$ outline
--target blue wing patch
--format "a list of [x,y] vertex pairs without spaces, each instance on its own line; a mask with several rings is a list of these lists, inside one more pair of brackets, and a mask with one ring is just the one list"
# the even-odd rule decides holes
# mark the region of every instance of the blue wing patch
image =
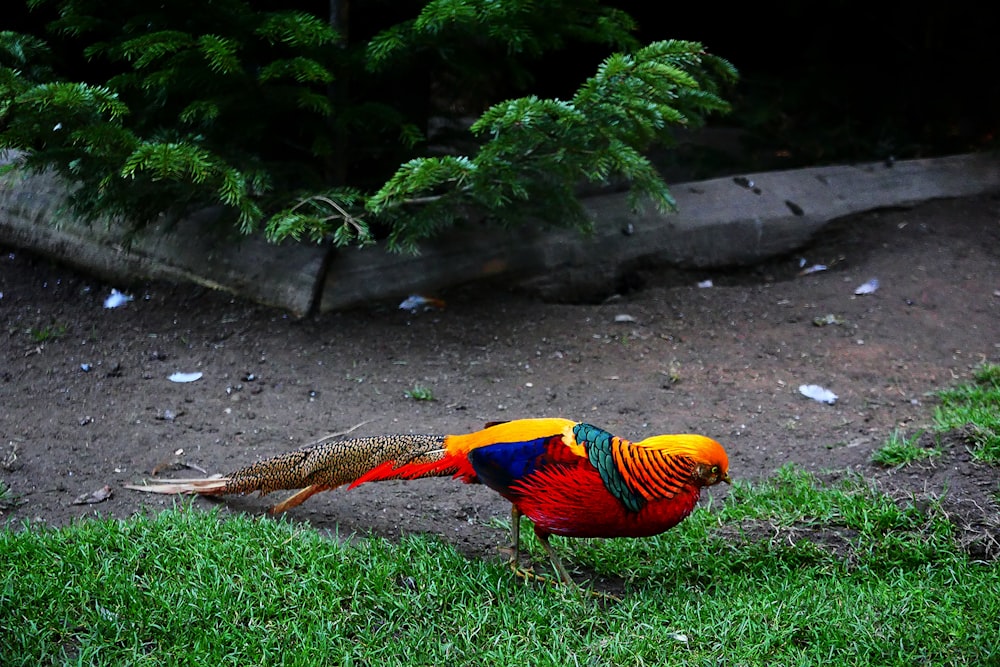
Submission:
[[479,480],[496,491],[506,491],[516,482],[530,475],[545,464],[545,456],[551,440],[562,438],[557,435],[530,440],[507,443],[497,443],[477,448],[469,452],[468,457]]

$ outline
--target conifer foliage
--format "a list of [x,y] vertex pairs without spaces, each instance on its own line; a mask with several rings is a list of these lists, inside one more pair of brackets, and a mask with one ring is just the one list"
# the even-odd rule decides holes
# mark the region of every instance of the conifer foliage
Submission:
[[[469,217],[509,226],[531,219],[587,230],[589,223],[577,198],[581,183],[627,182],[635,205],[646,198],[665,210],[674,204],[665,185],[643,152],[653,144],[670,142],[671,128],[698,125],[708,113],[727,111],[722,90],[737,77],[733,67],[694,42],[666,41],[640,46],[631,35],[635,26],[628,15],[594,1],[548,0],[432,0],[420,3],[357,3],[335,17],[313,14],[316,4],[290,2],[278,8],[259,0],[176,0],[166,3],[137,3],[124,0],[26,0],[32,16],[23,30],[0,32],[0,147],[19,151],[19,165],[38,171],[52,169],[75,183],[71,203],[86,220],[113,217],[128,221],[136,228],[210,207],[220,211],[215,224],[236,225],[244,234],[263,229],[272,240],[305,239],[344,245],[384,240],[390,249],[416,251],[420,242]],[[499,102],[490,95],[531,90],[534,66],[548,53],[587,44],[613,51],[569,99],[507,96]],[[478,116],[461,143],[442,146],[428,137],[429,119],[449,114]]]

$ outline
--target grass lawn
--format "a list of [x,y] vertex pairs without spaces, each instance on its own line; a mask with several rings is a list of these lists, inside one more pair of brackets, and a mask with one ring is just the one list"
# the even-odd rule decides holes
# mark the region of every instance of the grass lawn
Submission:
[[[225,517],[179,503],[177,509],[126,520],[87,520],[63,529],[0,530],[0,665],[96,664],[105,665],[727,665],[1000,665],[1000,573],[995,562],[972,561],[956,542],[954,526],[934,503],[901,503],[880,493],[856,476],[831,487],[798,469],[784,468],[762,484],[737,483],[724,502],[696,510],[688,520],[662,536],[638,540],[553,540],[583,588],[520,582],[500,561],[468,560],[444,542],[415,535],[394,543],[378,538],[344,541],[322,535],[305,526],[267,518]],[[585,579],[595,574],[617,578],[624,589],[618,600],[589,595]],[[540,547],[528,539],[540,567],[544,560]],[[964,400],[981,400],[983,392],[969,392]]]

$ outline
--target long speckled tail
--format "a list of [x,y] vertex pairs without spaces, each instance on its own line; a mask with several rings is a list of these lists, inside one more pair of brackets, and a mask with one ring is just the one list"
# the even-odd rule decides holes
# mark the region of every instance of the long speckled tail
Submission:
[[153,482],[144,482],[140,484],[126,484],[123,488],[152,493],[176,495],[187,494],[217,495],[226,493],[226,487],[229,481],[227,477],[220,477],[192,479],[181,479]]
[[446,467],[437,470],[434,465],[445,458],[445,436],[402,434],[351,439],[325,443],[285,453],[253,463],[224,477],[182,480],[130,485],[125,488],[153,493],[219,495],[259,492],[262,496],[277,490],[301,490],[271,510],[278,514],[299,504],[315,493],[352,483],[375,469],[404,469],[417,467],[425,471],[420,476],[453,474],[454,468]]

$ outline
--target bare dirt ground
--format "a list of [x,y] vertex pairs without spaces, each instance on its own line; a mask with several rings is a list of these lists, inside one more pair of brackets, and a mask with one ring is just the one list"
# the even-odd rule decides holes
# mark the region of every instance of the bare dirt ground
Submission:
[[[694,431],[715,437],[729,450],[733,477],[754,481],[789,463],[832,477],[856,470],[903,499],[939,497],[956,522],[968,530],[971,552],[994,558],[998,521],[996,469],[973,461],[960,434],[924,435],[925,444],[938,440],[946,453],[929,463],[886,470],[868,460],[895,428],[910,437],[931,425],[936,390],[968,380],[978,363],[1000,361],[1000,197],[929,202],[913,209],[874,212],[836,222],[800,253],[749,269],[712,273],[646,269],[630,277],[631,291],[597,303],[552,303],[510,288],[473,286],[445,293],[446,309],[410,314],[391,303],[299,321],[273,310],[192,286],[151,283],[112,286],[13,248],[0,252],[0,478],[13,495],[0,510],[0,523],[17,528],[26,520],[57,526],[92,516],[121,517],[169,506],[176,500],[127,490],[121,485],[151,476],[188,477],[224,472],[355,426],[354,435],[400,432],[447,433],[479,429],[487,421],[544,415],[586,420],[632,440],[659,433]],[[320,494],[290,513],[292,519],[344,534],[425,532],[440,535],[471,556],[494,557],[507,538],[491,519],[508,517],[508,506],[488,489],[444,479],[386,483]],[[221,500],[197,499],[196,505],[261,515],[277,498],[238,497]],[[827,387],[840,397],[832,406],[800,396],[798,386],[812,383]],[[136,297],[115,310],[101,306],[113,286]],[[111,496],[98,504],[75,504],[73,500],[109,485]],[[799,277],[800,260],[831,265],[827,271]],[[874,295],[855,296],[854,289],[874,276],[881,283]],[[182,384],[167,380],[174,372],[201,372],[201,380]],[[406,393],[424,387],[434,400],[415,400]],[[723,497],[727,490],[714,487],[705,496]]]

